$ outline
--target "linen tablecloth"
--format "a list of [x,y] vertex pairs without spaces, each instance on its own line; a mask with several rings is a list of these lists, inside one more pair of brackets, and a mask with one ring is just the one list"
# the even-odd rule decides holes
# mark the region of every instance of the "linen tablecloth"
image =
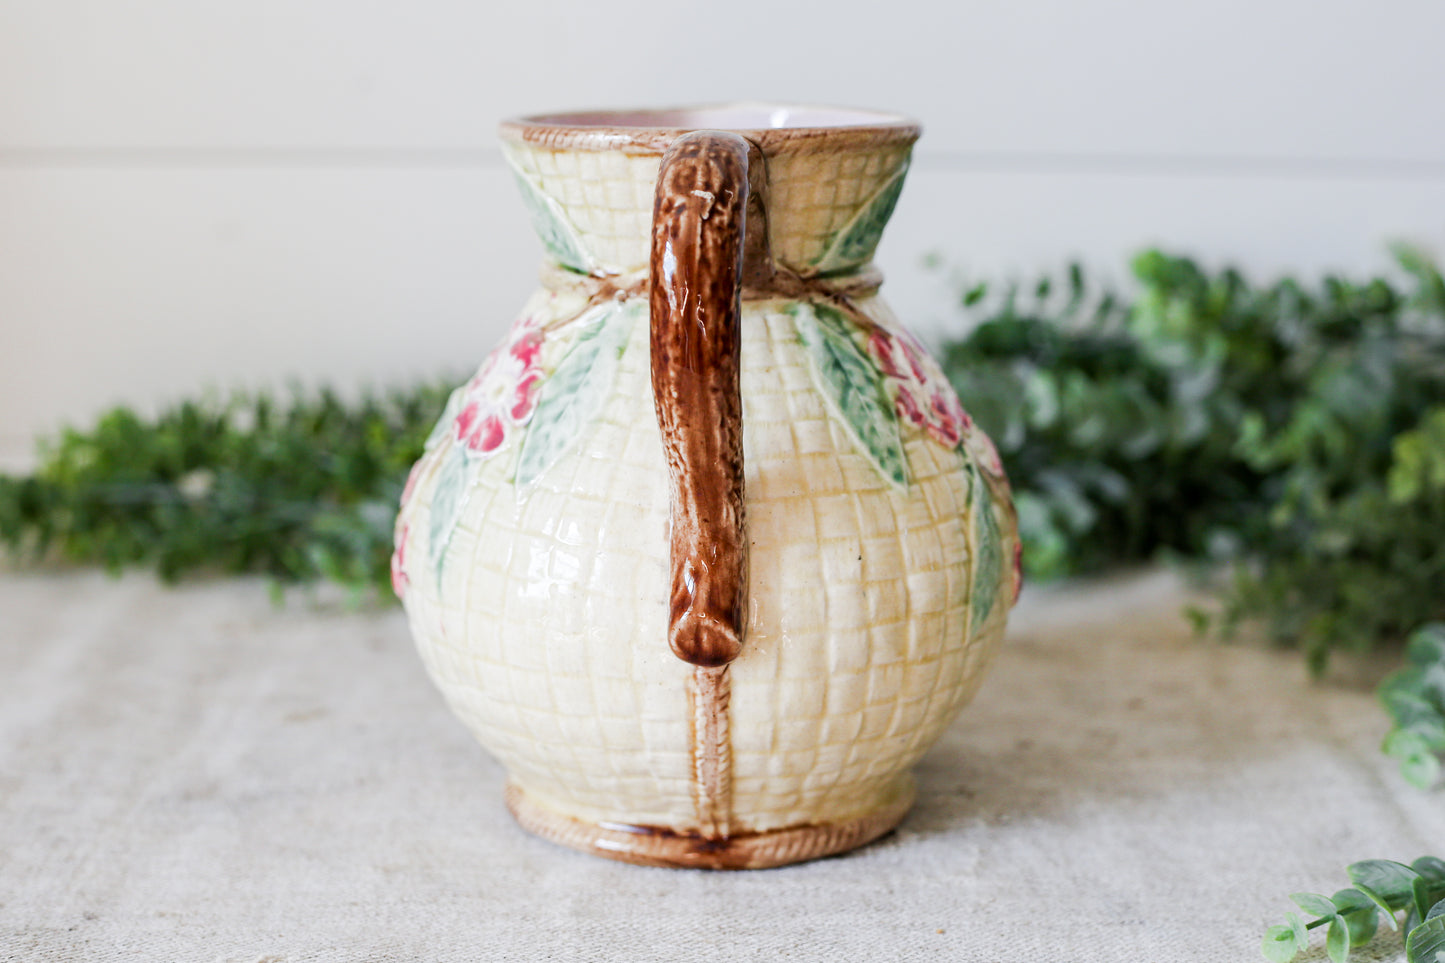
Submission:
[[[1445,796],[1408,787],[1377,749],[1388,722],[1364,683],[1310,682],[1299,655],[1196,638],[1180,614],[1187,594],[1176,577],[1160,571],[1026,590],[999,658],[979,696],[920,765],[918,806],[894,834],[847,856],[752,874],[640,868],[583,856],[525,835],[502,809],[503,771],[450,716],[423,673],[398,610],[349,611],[333,599],[296,594],[276,608],[259,580],[209,581],[167,589],[148,576],[0,571],[0,960],[307,961],[676,960],[1255,961],[1262,930],[1292,908],[1287,893],[1341,889],[1345,863],[1374,856],[1407,860],[1445,849]],[[1385,933],[1360,960],[1401,958],[1397,936]],[[1355,667],[1360,678],[1382,670],[1383,662]]]

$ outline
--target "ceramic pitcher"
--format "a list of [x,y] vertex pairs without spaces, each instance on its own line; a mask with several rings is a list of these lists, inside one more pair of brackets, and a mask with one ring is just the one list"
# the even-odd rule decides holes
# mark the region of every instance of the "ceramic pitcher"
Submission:
[[509,771],[506,805],[526,830],[594,854],[643,864],[721,868],[766,867],[837,853],[873,840],[900,822],[915,796],[910,769],[972,695],[996,647],[1018,588],[1018,529],[995,447],[966,415],[938,366],[877,295],[881,277],[869,262],[901,190],[918,125],[892,114],[743,104],[728,107],[527,117],[502,124],[503,151],[546,251],[541,287],[475,376],[455,392],[408,481],[397,524],[393,576],[425,667],[452,709]]

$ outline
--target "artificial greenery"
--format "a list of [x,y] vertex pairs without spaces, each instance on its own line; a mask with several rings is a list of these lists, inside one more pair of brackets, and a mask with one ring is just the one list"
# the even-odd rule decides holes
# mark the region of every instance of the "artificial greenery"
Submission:
[[27,478],[0,477],[0,543],[14,555],[102,564],[113,571],[129,566],[152,566],[167,581],[197,570],[270,574],[278,584],[334,580],[359,594],[388,585],[393,522],[403,482],[447,396],[449,386],[440,382],[345,402],[332,392],[294,396],[287,403],[270,396],[239,397],[223,403],[184,402],[148,421],[124,408],[107,413],[91,431],[67,431],[43,449],[39,471]]
[[1407,287],[1379,278],[1358,283],[1329,276],[1313,287],[1289,279],[1258,288],[1232,269],[1208,273],[1192,261],[1150,250],[1133,261],[1139,293],[1131,302],[1090,287],[1077,267],[1063,283],[970,288],[962,298],[971,331],[944,346],[943,361],[965,407],[996,440],[1014,485],[1028,569],[1035,577],[1074,574],[1165,554],[1226,566],[1233,578],[1212,621],[1227,633],[1240,619],[1262,615],[1278,640],[1303,647],[1317,671],[1335,650],[1365,650],[1445,615],[1445,423],[1445,279],[1427,259],[1404,249],[1397,253]]
[[1286,913],[1286,922],[1269,928],[1262,943],[1263,956],[1274,963],[1287,963],[1309,947],[1309,929],[1326,927],[1326,951],[1332,963],[1346,963],[1352,949],[1372,941],[1382,918],[1392,931],[1400,928],[1396,913],[1405,912],[1405,948],[1408,963],[1436,963],[1445,957],[1445,860],[1425,855],[1408,866],[1388,860],[1369,860],[1351,864],[1346,870],[1353,886],[1328,897],[1314,893],[1294,893],[1290,898],[1312,919],[1308,924],[1296,913]]
[[1418,630],[1410,637],[1406,650],[1406,666],[1386,678],[1379,687],[1379,696],[1394,723],[1384,742],[1383,752],[1399,761],[1402,776],[1419,788],[1429,788],[1438,780],[1441,769],[1440,754],[1445,752],[1445,623],[1434,623]]

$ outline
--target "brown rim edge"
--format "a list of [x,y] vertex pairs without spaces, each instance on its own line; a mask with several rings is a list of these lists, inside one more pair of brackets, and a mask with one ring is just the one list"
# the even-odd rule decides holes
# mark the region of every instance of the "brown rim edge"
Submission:
[[911,775],[902,774],[884,806],[873,812],[841,822],[793,827],[761,833],[737,834],[722,840],[646,827],[620,827],[586,822],[554,811],[534,801],[515,782],[508,781],[504,795],[507,807],[521,828],[551,842],[589,854],[634,864],[659,867],[728,870],[763,869],[840,854],[874,841],[897,826],[914,803],[916,788]]
[[[559,113],[510,118],[499,123],[499,134],[505,142],[559,150],[602,151],[620,150],[625,153],[662,155],[679,136],[701,129],[723,130],[740,135],[758,145],[767,156],[868,149],[891,145],[911,146],[922,134],[921,125],[905,116],[854,108],[812,108],[808,105],[742,104],[695,105],[639,111],[606,110]],[[737,128],[708,126],[641,126],[628,123],[577,124],[561,122],[563,118],[587,115],[597,119],[634,117],[641,113],[658,115],[770,107],[835,111],[877,120],[853,125]]]

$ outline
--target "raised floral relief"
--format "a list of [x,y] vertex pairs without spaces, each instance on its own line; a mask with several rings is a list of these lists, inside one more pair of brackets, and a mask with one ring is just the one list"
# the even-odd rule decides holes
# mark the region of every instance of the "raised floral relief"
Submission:
[[428,548],[433,571],[440,576],[449,542],[467,502],[473,476],[468,464],[470,460],[463,453],[464,449],[457,445],[445,453],[436,477],[430,504],[428,535]]
[[1012,566],[1011,601],[1016,603],[1020,595],[1023,583],[1023,577],[1022,540],[1016,538],[1014,542]]
[[995,498],[979,470],[975,468],[972,481],[974,523],[974,572],[971,608],[971,631],[975,633],[992,612],[1000,593],[1004,562],[1001,530],[995,512]]
[[816,379],[834,414],[883,476],[900,487],[907,484],[907,461],[897,430],[901,423],[914,426],[939,445],[962,452],[972,465],[975,567],[972,622],[975,630],[987,618],[999,593],[1006,563],[1011,567],[1008,590],[1015,601],[1022,584],[1020,544],[1015,540],[1011,559],[1006,561],[996,506],[1010,504],[1007,479],[994,442],[967,415],[940,366],[907,330],[876,325],[866,331],[830,306],[800,303],[791,310],[802,341],[808,349]]
[[456,440],[464,445],[469,455],[485,458],[497,453],[509,435],[532,417],[543,376],[540,358],[544,338],[540,323],[535,317],[525,316],[514,323],[505,342],[490,354],[476,374],[466,385],[453,423]]
[[881,475],[897,488],[907,488],[908,466],[893,405],[882,385],[879,368],[856,343],[857,327],[833,307],[800,301],[790,309],[800,338],[808,353],[817,386],[837,419]]
[[429,464],[430,460],[425,455],[414,464],[408,474],[400,500],[400,508],[394,530],[394,549],[390,562],[391,584],[394,592],[398,598],[403,598],[410,583],[406,567],[406,549],[410,534],[410,526],[406,519],[406,507],[410,502],[425,465]]
[[922,429],[938,443],[951,448],[958,446],[972,427],[972,421],[962,407],[955,392],[938,366],[911,334],[901,329],[891,331],[878,326],[869,335],[867,348],[886,380],[885,388],[893,398],[896,412],[900,418]]
[[534,230],[549,254],[566,268],[584,274],[592,271],[595,266],[580,239],[578,232],[568,219],[560,204],[540,188],[524,171],[512,153],[504,150],[504,155],[512,169],[520,194],[530,214]]
[[833,236],[826,250],[814,263],[819,273],[828,274],[853,269],[871,259],[901,194],[908,165],[906,159],[903,164],[860,208],[851,220]]
[[619,365],[635,323],[645,323],[645,303],[639,299],[626,305],[612,304],[603,307],[594,319],[579,321],[580,330],[566,354],[548,376],[537,405],[536,415],[524,438],[515,478],[519,492],[528,489],[581,437],[585,429],[602,410],[611,391]]
[[[422,471],[434,472],[425,545],[434,571],[441,572],[446,552],[481,465],[506,452],[518,452],[514,480],[520,496],[573,445],[604,406],[642,302],[610,303],[565,325],[565,335],[554,324],[548,336],[542,320],[547,310],[529,312],[512,325],[503,343],[490,353],[474,377],[455,391],[426,445],[427,454],[414,467],[402,496],[403,514]],[[400,595],[410,585],[405,560],[411,526],[398,522],[392,564],[393,586]]]
[[410,584],[406,554],[412,533],[409,521],[403,521],[421,473],[434,471],[425,546],[433,571],[440,573],[449,541],[464,508],[477,466],[504,451],[506,444],[533,416],[544,376],[541,359],[544,343],[542,324],[537,314],[527,313],[513,323],[504,342],[489,354],[474,377],[453,393],[437,425],[426,442],[426,455],[412,468],[401,498],[402,513],[397,526],[391,563],[393,589],[401,596]]
[[866,330],[831,306],[801,302],[790,309],[813,366],[817,382],[834,413],[880,472],[897,486],[907,484],[907,464],[898,430],[900,425],[913,425],[935,442],[949,449],[961,449],[993,479],[1004,481],[1003,467],[991,440],[973,423],[938,364],[908,331],[876,324]]
[[399,598],[403,598],[409,585],[409,578],[406,571],[406,550],[410,532],[409,524],[404,523],[399,526],[395,536],[395,545],[390,564],[391,583],[394,594]]

